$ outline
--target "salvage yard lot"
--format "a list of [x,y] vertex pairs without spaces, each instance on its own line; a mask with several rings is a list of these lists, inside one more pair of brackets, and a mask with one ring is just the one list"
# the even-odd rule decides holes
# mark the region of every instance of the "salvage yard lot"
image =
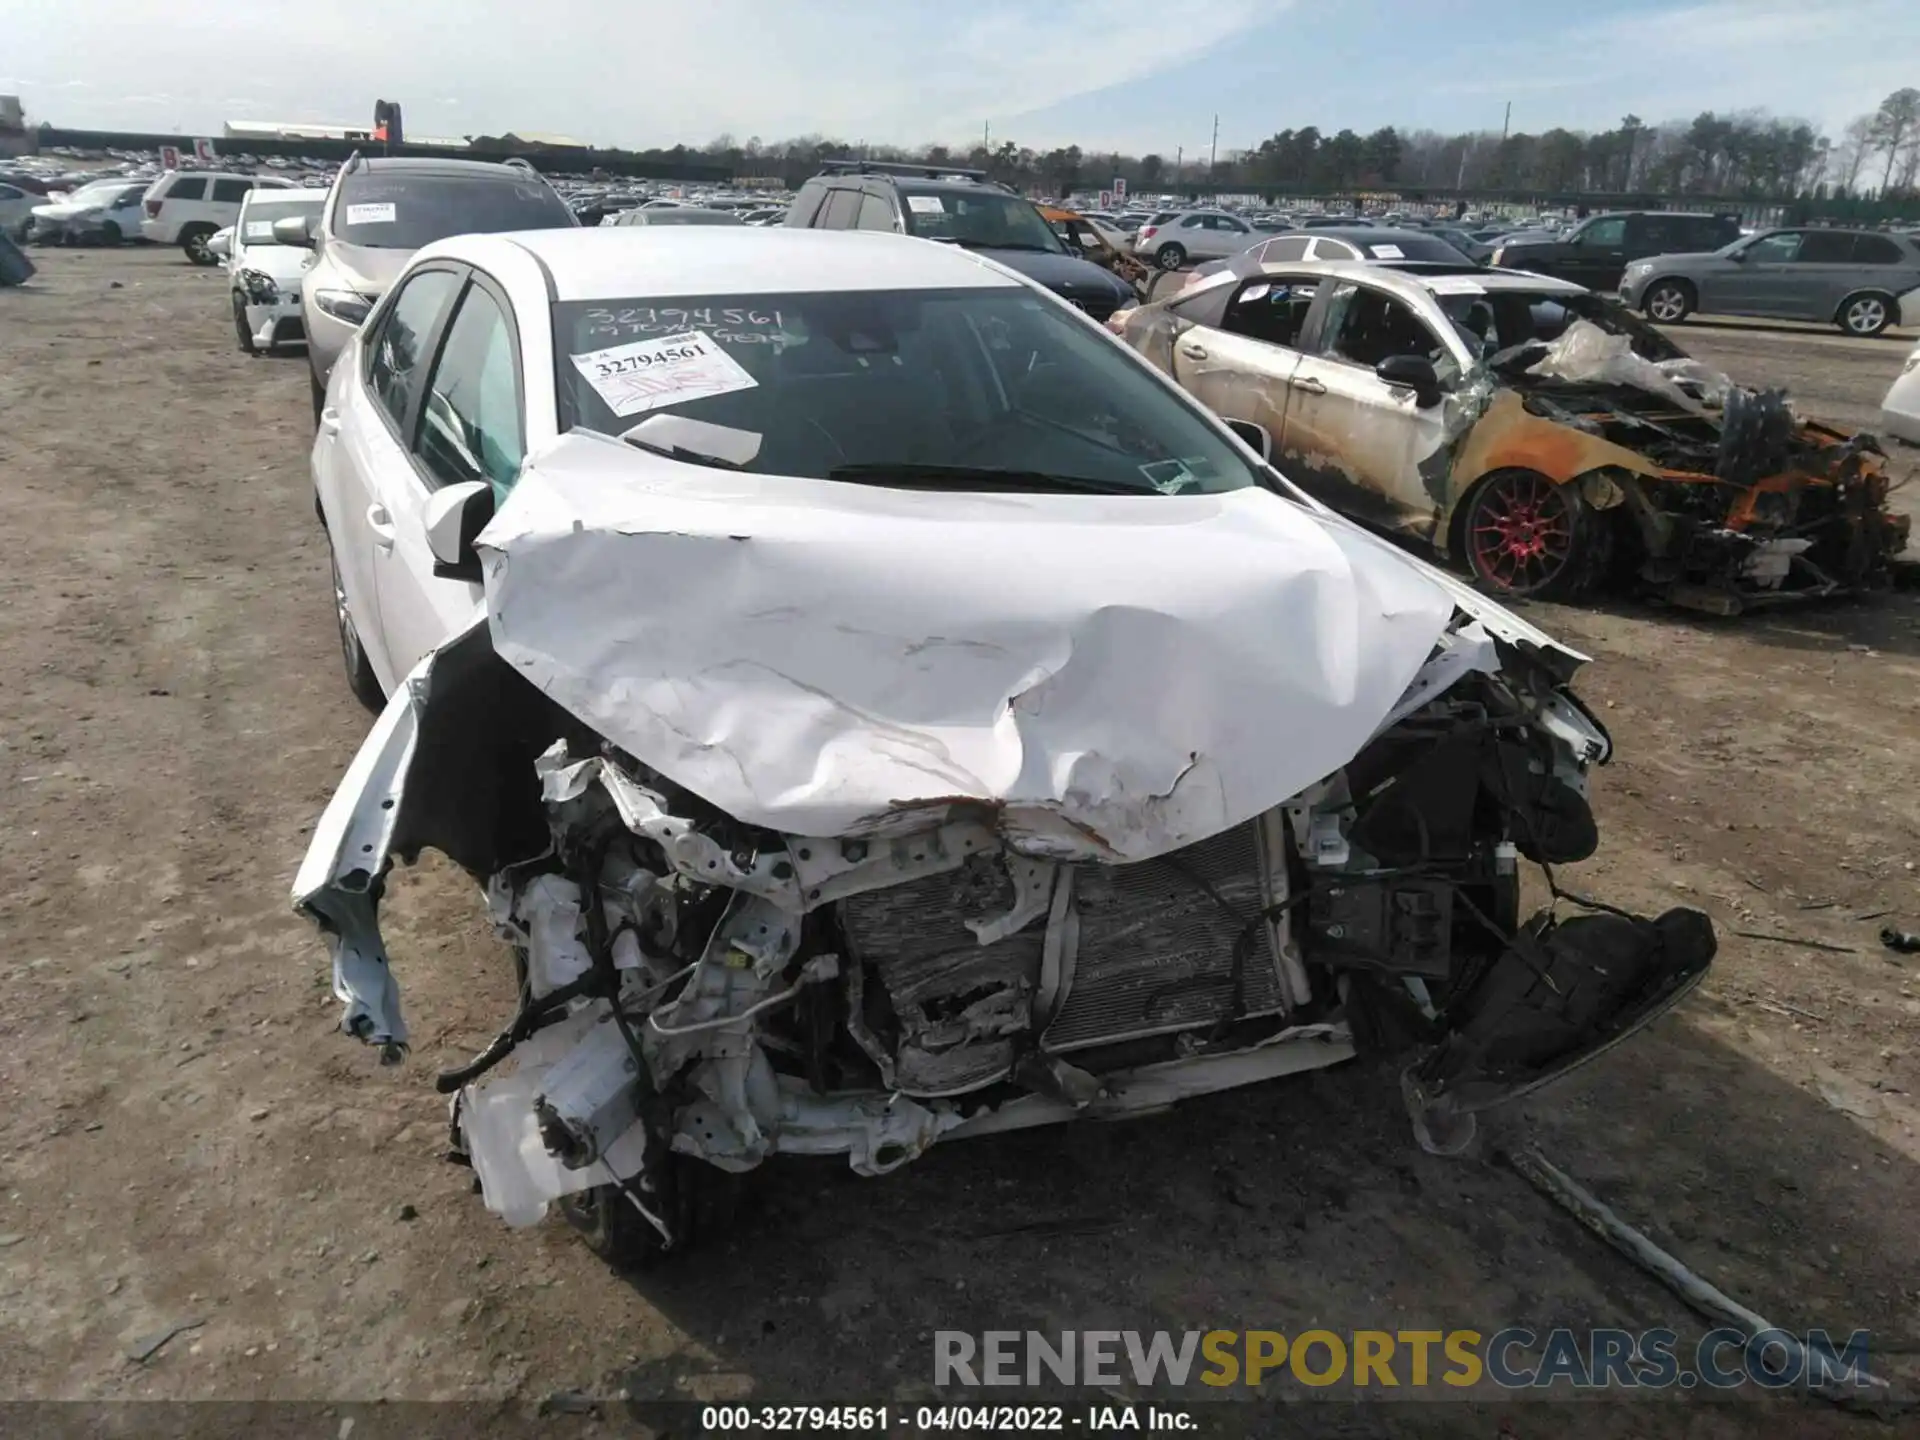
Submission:
[[[733,1233],[690,1265],[623,1283],[558,1224],[512,1233],[487,1214],[444,1152],[447,1121],[430,1079],[484,1046],[512,1006],[512,970],[464,880],[437,859],[397,874],[383,915],[417,1045],[396,1070],[337,1034],[322,945],[285,898],[308,833],[368,723],[343,683],[309,478],[305,364],[235,351],[221,273],[190,269],[175,252],[39,253],[40,283],[0,294],[0,527],[12,540],[0,586],[0,934],[6,935],[0,1147],[0,1396],[19,1397],[532,1398],[571,1389],[873,1402],[930,1398],[933,1329],[1631,1327],[1701,1328],[1678,1305],[1490,1159],[1436,1160],[1414,1146],[1390,1072],[1360,1065],[1189,1104],[1173,1117],[1052,1129],[941,1147],[889,1180],[859,1181],[835,1165],[771,1166]],[[1913,1386],[1920,1332],[1919,962],[1880,949],[1881,924],[1920,925],[1920,597],[1896,594],[1870,603],[1715,623],[1615,602],[1592,612],[1533,606],[1528,616],[1595,657],[1579,689],[1613,732],[1619,759],[1596,780],[1602,852],[1561,881],[1646,912],[1697,904],[1721,927],[1721,957],[1705,986],[1651,1032],[1501,1118],[1719,1285],[1782,1326],[1874,1331],[1876,1368]],[[1746,384],[1787,384],[1814,414],[1869,425],[1904,345],[1695,323],[1676,336]],[[1635,1434],[1735,1435],[1767,1420],[1805,1434],[1854,1433],[1862,1423],[1793,1399],[1706,1407],[1675,1398],[1636,1409]],[[1572,1406],[1541,1434],[1618,1433],[1606,1413]],[[139,1366],[126,1344],[187,1319],[205,1321]],[[1487,1414],[1461,1405],[1427,1417],[1463,1434],[1492,1434]],[[1774,933],[1843,950],[1743,938],[1734,930]]]

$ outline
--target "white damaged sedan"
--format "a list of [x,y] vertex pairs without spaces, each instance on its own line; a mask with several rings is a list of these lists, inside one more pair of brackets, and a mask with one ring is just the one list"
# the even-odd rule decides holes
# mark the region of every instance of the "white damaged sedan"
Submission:
[[[746,228],[570,230],[457,238],[423,249],[334,370],[312,462],[351,684],[382,712],[317,828],[293,895],[327,937],[345,1031],[398,1060],[409,1036],[378,913],[388,868],[432,846],[471,873],[519,971],[519,1003],[485,1053],[439,1079],[490,1210],[521,1225],[558,1206],[612,1260],[635,1264],[686,1248],[704,1224],[706,1180],[787,1154],[841,1154],[862,1174],[888,1173],[939,1141],[1090,1116],[1115,1117],[1368,1054],[1393,1057],[1420,1142],[1442,1152],[1467,1143],[1477,1111],[1552,1079],[1661,1014],[1707,972],[1715,937],[1697,911],[1644,920],[1564,894],[1546,867],[1586,859],[1598,841],[1585,790],[1611,742],[1566,686],[1583,656],[1301,495],[1234,434],[1078,312],[1013,272],[959,249],[893,235]],[[1521,863],[1545,869],[1555,908],[1521,918]]]

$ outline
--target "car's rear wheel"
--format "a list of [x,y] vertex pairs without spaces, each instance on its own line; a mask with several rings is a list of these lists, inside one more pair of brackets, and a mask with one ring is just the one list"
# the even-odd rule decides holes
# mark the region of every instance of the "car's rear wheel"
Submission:
[[1696,306],[1696,297],[1692,287],[1682,280],[1660,280],[1649,288],[1643,298],[1643,309],[1649,318],[1660,324],[1679,324],[1686,320]]
[[215,231],[213,226],[203,223],[188,225],[180,234],[180,245],[187,259],[195,265],[205,267],[217,264],[217,258],[210,250],[208,242]]
[[338,561],[329,536],[332,592],[343,661],[352,693],[368,709],[377,714],[385,708],[387,698],[365,652],[353,618]]
[[1894,303],[1891,297],[1877,292],[1865,292],[1848,297],[1842,304],[1836,318],[1839,327],[1847,334],[1862,338],[1869,338],[1879,335],[1892,324]]
[[239,292],[232,292],[231,297],[232,308],[238,344],[242,352],[251,356],[258,354],[258,347],[245,317],[245,303]]
[[1183,246],[1177,243],[1170,242],[1159,247],[1155,253],[1155,262],[1160,269],[1168,271],[1177,270],[1185,263],[1187,256]]
[[1584,591],[1601,567],[1604,535],[1602,521],[1573,486],[1557,484],[1539,472],[1515,469],[1495,472],[1477,486],[1467,503],[1461,532],[1467,560],[1474,577],[1494,593],[1509,597],[1563,600],[1574,598]]

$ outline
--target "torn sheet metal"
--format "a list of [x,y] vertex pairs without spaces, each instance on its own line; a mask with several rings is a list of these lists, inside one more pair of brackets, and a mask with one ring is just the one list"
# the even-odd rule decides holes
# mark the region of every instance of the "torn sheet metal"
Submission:
[[[1654,362],[1634,352],[1632,338],[1625,333],[1610,334],[1588,320],[1575,319],[1528,370],[1529,374],[1574,382],[1624,385],[1665,398],[1681,408],[1701,415],[1707,409],[1700,399],[1682,387],[1666,366],[1673,362]],[[1709,381],[1723,397],[1727,387],[1725,377],[1692,361],[1685,361],[1687,375]]]
[[845,836],[927,824],[929,810],[968,800],[996,807],[1000,829],[1038,853],[1134,860],[1158,855],[1245,821],[1342,764],[1400,697],[1451,617],[1455,596],[1397,556],[1264,491],[1145,497],[931,493],[715,471],[671,463],[598,436],[574,433],[532,459],[510,498],[480,537],[494,647],[516,671],[597,732],[740,820],[791,833]]

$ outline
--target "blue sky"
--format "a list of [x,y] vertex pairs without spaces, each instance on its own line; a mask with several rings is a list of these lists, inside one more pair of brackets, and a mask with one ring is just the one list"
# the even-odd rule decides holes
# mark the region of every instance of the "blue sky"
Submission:
[[1515,129],[1608,127],[1630,110],[1650,122],[1712,110],[1765,109],[1837,129],[1897,87],[1920,84],[1920,0],[1604,0],[1528,5],[1509,0],[1198,0],[1170,20],[1162,7],[1094,0],[650,0],[624,6],[604,0],[251,0],[239,7],[162,5],[152,0],[0,0],[0,92],[19,93],[33,116],[69,125],[217,133],[223,120],[365,121],[377,96],[402,100],[412,134],[455,135],[525,129],[562,132],[599,144],[699,143],[722,133],[773,139],[814,132],[867,142],[970,141],[990,122],[995,136],[1037,147],[1205,152],[1217,110],[1222,153],[1248,146],[1283,127],[1498,128],[1508,99]]

